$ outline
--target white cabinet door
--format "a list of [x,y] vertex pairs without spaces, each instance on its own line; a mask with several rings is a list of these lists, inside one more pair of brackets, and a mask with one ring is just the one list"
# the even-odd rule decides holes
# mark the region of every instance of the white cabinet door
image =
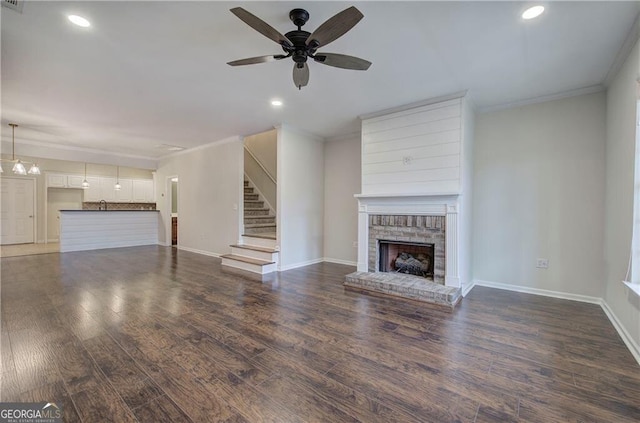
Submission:
[[79,175],[68,175],[67,178],[67,187],[70,188],[82,188],[82,183],[84,179],[84,177]]
[[84,190],[84,194],[83,201],[86,202],[97,202],[101,200],[101,191],[100,182],[101,182],[99,177],[87,177],[87,180],[90,184],[89,188]]
[[48,187],[57,188],[62,188],[66,187],[67,179],[67,175],[49,174],[47,176],[47,185]]
[[116,193],[115,188],[116,178],[106,177],[102,177],[100,180],[101,200],[105,200],[107,202],[116,202]]
[[146,186],[145,191],[146,195],[145,197],[147,202],[151,203],[155,202],[155,197],[153,180],[149,180],[147,181],[146,182]]
[[120,179],[119,182],[121,186],[121,190],[116,192],[116,201],[124,203],[131,202],[133,194],[133,181],[129,179]]
[[132,202],[146,203],[147,202],[153,202],[154,195],[153,194],[153,180],[133,180],[133,195]]

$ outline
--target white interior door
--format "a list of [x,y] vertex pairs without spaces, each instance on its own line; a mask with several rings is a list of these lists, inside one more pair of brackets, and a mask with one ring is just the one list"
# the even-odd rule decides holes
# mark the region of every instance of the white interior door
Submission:
[[34,199],[35,181],[32,179],[25,179],[1,177],[0,200],[0,244],[9,244],[30,243],[34,243],[34,224],[35,220],[34,209]]

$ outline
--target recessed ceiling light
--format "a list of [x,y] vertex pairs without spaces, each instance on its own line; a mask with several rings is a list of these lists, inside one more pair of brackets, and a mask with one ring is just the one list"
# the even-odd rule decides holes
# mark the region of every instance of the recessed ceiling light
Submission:
[[522,18],[526,20],[534,19],[535,18],[541,15],[544,11],[545,10],[544,6],[538,5],[539,6],[534,6],[527,9],[522,13]]
[[89,21],[85,18],[77,15],[69,15],[68,18],[72,23],[81,27],[88,27],[91,25]]
[[272,100],[271,103],[271,105],[275,107],[279,107],[283,105],[283,102],[280,100]]

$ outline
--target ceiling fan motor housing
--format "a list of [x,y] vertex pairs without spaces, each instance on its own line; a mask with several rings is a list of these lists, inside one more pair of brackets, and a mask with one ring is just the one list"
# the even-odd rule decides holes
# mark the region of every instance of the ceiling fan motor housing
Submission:
[[311,34],[309,32],[301,30],[296,30],[285,33],[285,37],[290,40],[294,47],[282,48],[286,52],[292,52],[292,59],[297,63],[303,63],[307,61],[309,50],[308,46],[306,45],[306,41]]

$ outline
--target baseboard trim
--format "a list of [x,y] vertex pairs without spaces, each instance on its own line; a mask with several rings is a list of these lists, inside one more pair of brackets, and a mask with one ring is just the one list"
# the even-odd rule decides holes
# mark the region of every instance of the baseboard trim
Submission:
[[640,366],[640,347],[633,339],[603,298],[580,295],[556,291],[546,290],[481,280],[474,280],[471,287],[467,290],[467,294],[474,286],[481,286],[531,294],[588,303],[600,305],[607,317],[618,333],[636,361]]
[[602,301],[601,297],[595,297],[569,293],[559,291],[555,291],[521,286],[482,280],[474,280],[473,282],[474,286],[481,286],[512,291],[556,298],[576,301],[601,305]]
[[462,292],[462,296],[465,297],[469,294],[472,289],[476,286],[476,281],[474,280],[470,282],[469,285],[463,287]]
[[280,266],[277,271],[283,271],[292,270],[298,268],[320,263],[324,261],[324,259],[322,258],[317,258],[319,259],[315,259],[304,262],[295,263],[290,265],[284,266]]
[[607,301],[602,300],[600,305],[605,313],[620,336],[625,344],[632,354],[639,365],[640,365],[640,346],[636,343],[628,332],[624,327],[606,302]]
[[356,267],[358,262],[339,259],[325,257],[323,260],[325,262],[339,264],[352,266]]
[[194,253],[217,258],[220,258],[221,254],[216,253],[197,249],[181,246],[177,246],[178,249],[181,250]]

